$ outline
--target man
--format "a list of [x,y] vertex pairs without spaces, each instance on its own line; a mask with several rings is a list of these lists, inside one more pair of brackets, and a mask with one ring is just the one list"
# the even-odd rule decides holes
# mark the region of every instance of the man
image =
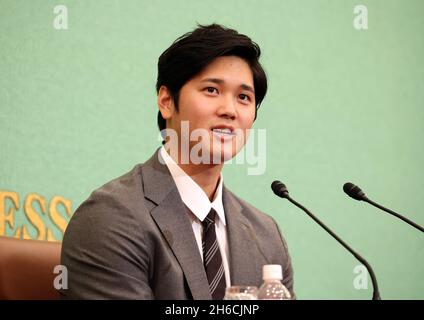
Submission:
[[101,299],[223,299],[225,288],[231,285],[248,285],[261,286],[262,266],[266,264],[279,264],[283,266],[284,283],[293,295],[293,273],[287,246],[275,221],[235,195],[224,186],[221,172],[224,161],[233,158],[243,145],[256,117],[257,108],[263,99],[267,89],[266,75],[259,63],[260,48],[246,36],[218,25],[201,26],[176,40],[159,58],[157,87],[159,112],[158,124],[166,143],[147,161],[123,176],[108,183],[94,192],[76,211],[69,224],[63,239],[62,262],[68,269],[68,289],[60,291],[64,298]]

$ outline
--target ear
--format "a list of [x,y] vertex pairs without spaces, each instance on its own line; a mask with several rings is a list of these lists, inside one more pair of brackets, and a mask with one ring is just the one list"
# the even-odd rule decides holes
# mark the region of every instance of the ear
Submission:
[[170,119],[175,110],[174,102],[169,90],[166,86],[161,86],[158,93],[157,101],[160,113],[161,113],[162,117],[166,120]]

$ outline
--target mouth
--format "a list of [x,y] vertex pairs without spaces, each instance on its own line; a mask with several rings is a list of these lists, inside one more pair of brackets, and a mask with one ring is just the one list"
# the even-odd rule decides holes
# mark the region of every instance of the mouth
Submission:
[[222,140],[229,139],[233,138],[235,135],[234,129],[232,127],[222,126],[223,127],[218,127],[212,128],[212,131],[214,135]]

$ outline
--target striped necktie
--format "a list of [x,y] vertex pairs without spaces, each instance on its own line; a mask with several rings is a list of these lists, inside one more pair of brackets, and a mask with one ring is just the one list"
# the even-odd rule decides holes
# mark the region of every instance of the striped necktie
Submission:
[[222,300],[224,296],[226,287],[224,269],[215,230],[215,221],[216,211],[212,208],[207,216],[202,223],[203,225],[203,240],[202,244],[203,254],[203,261],[212,297],[215,300]]

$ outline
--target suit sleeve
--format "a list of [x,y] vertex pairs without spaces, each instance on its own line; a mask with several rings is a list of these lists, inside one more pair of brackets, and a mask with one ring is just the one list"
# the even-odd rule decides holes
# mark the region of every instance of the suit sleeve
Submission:
[[274,219],[274,222],[277,228],[279,235],[281,239],[285,256],[285,263],[283,266],[283,283],[290,292],[292,299],[296,299],[296,295],[294,291],[294,273],[291,260],[291,256],[290,256],[287,243],[282,234],[280,229],[278,225]]
[[149,285],[149,255],[148,246],[145,241],[143,232],[137,228],[137,224],[129,209],[111,196],[100,195],[92,196],[80,206],[72,218],[65,232],[62,247],[61,263],[68,269],[68,288],[60,291],[63,299],[153,299],[154,295]]

